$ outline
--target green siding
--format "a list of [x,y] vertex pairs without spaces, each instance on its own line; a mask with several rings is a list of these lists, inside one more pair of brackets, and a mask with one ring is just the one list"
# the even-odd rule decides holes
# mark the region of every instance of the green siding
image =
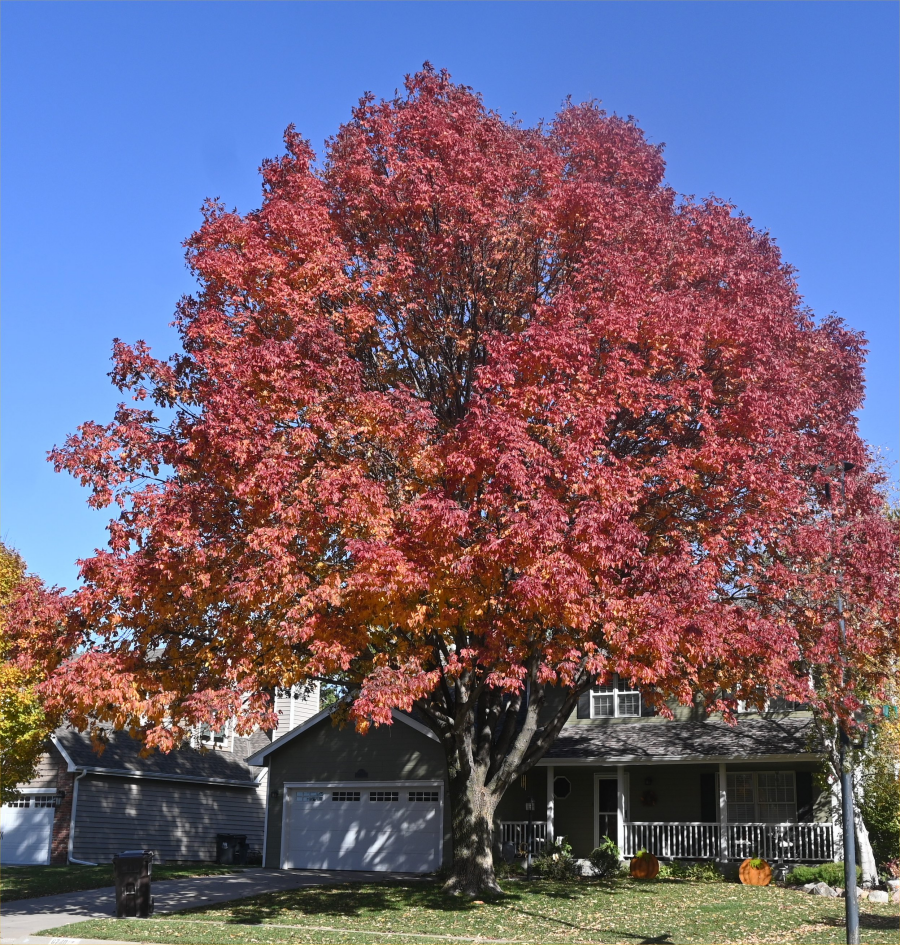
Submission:
[[[270,788],[267,821],[266,867],[280,869],[284,782],[320,782],[355,781],[364,786],[367,781],[394,780],[444,780],[444,862],[450,862],[452,848],[449,801],[445,774],[446,768],[443,751],[439,743],[402,722],[374,728],[362,736],[350,726],[339,728],[326,719],[294,738],[268,756]],[[362,768],[369,776],[365,779],[355,777]]]

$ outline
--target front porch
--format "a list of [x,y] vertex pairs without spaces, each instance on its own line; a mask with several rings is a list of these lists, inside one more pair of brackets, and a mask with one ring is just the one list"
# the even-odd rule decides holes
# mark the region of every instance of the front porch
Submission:
[[[835,859],[834,825],[830,823],[726,824],[724,836],[720,824],[714,823],[623,822],[621,852],[624,857],[632,857],[643,848],[664,859],[696,859],[742,860],[751,856],[759,856],[774,862],[825,862]],[[547,822],[500,821],[500,844],[511,844],[516,852],[525,852],[530,845],[533,855],[541,851],[546,844],[549,833]]]
[[759,855],[774,863],[820,863],[840,858],[840,836],[833,823],[831,793],[818,788],[813,778],[817,764],[808,757],[777,762],[728,762],[595,765],[548,765],[536,769],[512,789],[498,812],[498,839],[500,846],[523,853],[529,846],[535,852],[564,835],[577,857],[584,857],[607,836],[614,840],[625,858],[645,849],[664,859],[713,859],[725,863]]

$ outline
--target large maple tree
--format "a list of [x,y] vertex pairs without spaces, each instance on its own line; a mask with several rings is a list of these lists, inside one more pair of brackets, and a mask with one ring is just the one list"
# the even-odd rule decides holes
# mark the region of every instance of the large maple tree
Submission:
[[896,539],[883,526],[878,481],[852,415],[862,402],[863,341],[835,318],[817,321],[803,308],[794,279],[772,240],[722,201],[681,199],[664,182],[664,158],[632,121],[606,115],[596,104],[566,105],[549,124],[527,129],[488,110],[475,92],[426,66],[393,101],[365,97],[328,145],[322,165],[291,127],[284,157],[264,163],[262,208],[242,216],[210,201],[186,252],[201,289],[180,303],[176,321],[184,350],[164,362],[141,344],[114,343],[113,382],[134,397],[107,426],[87,422],[51,457],[91,488],[94,506],[119,505],[108,547],[82,563],[84,585],[72,598],[69,647],[84,633],[84,650],[55,669],[46,689],[80,726],[100,720],[131,728],[150,744],[171,749],[195,724],[237,716],[241,730],[273,722],[267,693],[275,686],[329,678],[347,686],[349,715],[360,729],[391,722],[391,708],[414,711],[438,735],[447,758],[454,847],[451,888],[471,893],[495,887],[491,853],[495,807],[508,786],[544,754],[585,689],[615,671],[655,703],[703,698],[711,710],[776,691],[805,698],[808,654],[874,653],[886,638],[856,621],[841,652],[833,604],[834,556],[823,551],[834,524],[820,514],[822,466],[837,457],[857,464],[844,509],[867,553],[845,579],[846,606],[884,617]]

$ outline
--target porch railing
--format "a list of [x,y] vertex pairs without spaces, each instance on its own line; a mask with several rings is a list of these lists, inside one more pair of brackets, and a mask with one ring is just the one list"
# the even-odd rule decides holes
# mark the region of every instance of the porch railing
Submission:
[[500,829],[500,840],[501,844],[513,843],[516,855],[524,855],[530,846],[530,851],[533,856],[541,853],[545,846],[546,840],[546,823],[542,821],[535,821],[530,824],[526,821],[501,821],[499,825]]
[[[728,859],[742,859],[758,855],[773,862],[809,862],[833,860],[835,852],[834,826],[827,823],[756,824],[728,824],[726,828],[726,845],[725,854]],[[719,858],[722,854],[719,824],[710,822],[625,822],[622,853],[627,858],[642,849],[666,858],[703,859]]]
[[783,824],[728,824],[727,829],[728,857],[734,859],[742,859],[753,856],[760,856],[771,861],[825,861],[834,859],[835,850],[833,825],[825,823],[787,823]]
[[720,836],[719,825],[715,823],[691,822],[678,823],[656,822],[625,822],[622,852],[624,856],[632,856],[640,850],[645,849],[657,856],[668,858],[709,859],[720,857]]

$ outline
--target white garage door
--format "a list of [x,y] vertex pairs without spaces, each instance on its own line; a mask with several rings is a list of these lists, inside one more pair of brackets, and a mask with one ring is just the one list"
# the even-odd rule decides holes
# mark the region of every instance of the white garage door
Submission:
[[22,799],[3,805],[0,809],[0,864],[33,865],[45,865],[49,863],[53,824],[56,802],[56,797],[45,798],[39,795],[26,796]]
[[430,872],[440,867],[443,833],[443,785],[439,782],[383,782],[357,783],[286,785],[282,868]]

